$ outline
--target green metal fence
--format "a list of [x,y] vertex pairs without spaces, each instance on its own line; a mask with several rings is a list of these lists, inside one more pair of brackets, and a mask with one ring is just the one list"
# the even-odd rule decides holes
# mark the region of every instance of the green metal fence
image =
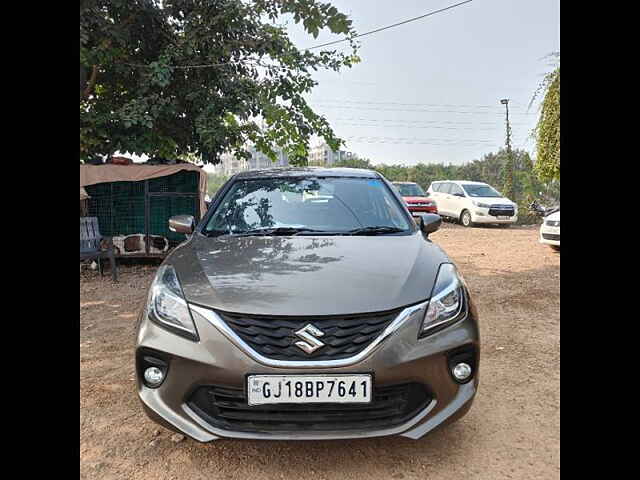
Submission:
[[101,235],[119,239],[137,234],[144,236],[144,250],[127,256],[158,256],[151,249],[152,235],[167,238],[169,250],[184,240],[186,235],[172,232],[168,229],[168,219],[173,215],[186,214],[193,215],[199,222],[200,212],[199,172],[182,171],[172,175],[136,182],[114,182],[85,186],[89,198],[88,216],[97,216]]

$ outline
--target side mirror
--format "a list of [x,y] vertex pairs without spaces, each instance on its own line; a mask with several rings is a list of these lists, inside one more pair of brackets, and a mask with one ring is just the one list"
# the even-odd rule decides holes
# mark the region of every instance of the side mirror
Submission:
[[431,233],[436,232],[440,227],[442,222],[442,218],[436,214],[420,213],[419,216],[419,226],[424,235],[427,236]]
[[189,215],[177,215],[169,218],[169,230],[176,233],[180,233],[189,234],[193,233],[195,226],[195,220],[193,216]]
[[452,195],[459,197],[465,197],[464,193],[455,193]]

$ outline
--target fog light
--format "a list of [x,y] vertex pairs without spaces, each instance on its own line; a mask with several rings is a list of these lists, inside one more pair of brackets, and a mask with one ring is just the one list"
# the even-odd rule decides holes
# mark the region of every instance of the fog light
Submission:
[[463,381],[467,379],[471,375],[472,371],[471,367],[466,363],[459,363],[452,369],[453,376],[459,381]]
[[164,378],[164,373],[160,368],[156,367],[148,367],[144,372],[144,378],[149,387],[155,387],[159,386],[162,382]]

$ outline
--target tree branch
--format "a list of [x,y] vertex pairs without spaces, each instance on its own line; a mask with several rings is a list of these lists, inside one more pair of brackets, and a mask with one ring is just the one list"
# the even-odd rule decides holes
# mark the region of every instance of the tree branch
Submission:
[[97,76],[97,71],[98,69],[96,65],[94,65],[92,71],[90,78],[88,82],[87,86],[81,94],[81,99],[87,98],[92,92],[96,82]]

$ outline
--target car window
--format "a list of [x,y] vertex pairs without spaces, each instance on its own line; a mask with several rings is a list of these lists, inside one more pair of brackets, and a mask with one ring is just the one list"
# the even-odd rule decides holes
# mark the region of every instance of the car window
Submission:
[[439,183],[432,183],[430,187],[431,191],[435,192],[439,192],[439,191],[441,184]]
[[459,185],[452,183],[450,185],[450,192],[452,195],[459,194],[463,194],[464,196],[464,193],[462,189]]
[[270,178],[241,180],[235,182],[226,194],[205,227],[204,233],[213,232],[221,234],[237,233],[260,229],[285,227],[310,229],[330,232],[351,230],[363,227],[395,227],[404,230],[411,230],[409,221],[392,193],[380,179],[362,178]]
[[444,193],[449,193],[450,191],[450,189],[451,183],[447,182],[443,182],[439,191],[439,192]]
[[492,197],[497,198],[502,195],[490,186],[485,184],[469,184],[464,186],[464,188],[468,195],[472,197]]
[[400,192],[401,196],[426,196],[425,193],[419,185],[415,184],[394,184],[397,190]]

